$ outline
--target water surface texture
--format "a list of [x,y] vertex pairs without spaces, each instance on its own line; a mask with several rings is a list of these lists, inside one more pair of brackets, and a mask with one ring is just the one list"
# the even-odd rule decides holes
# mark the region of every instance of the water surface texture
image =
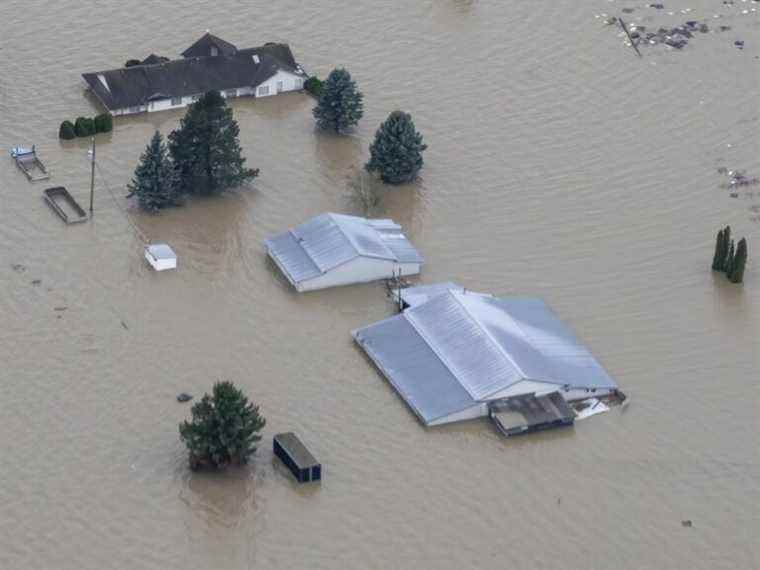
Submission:
[[[720,167],[760,176],[760,22],[754,1],[668,0],[660,11],[641,2],[473,0],[264,2],[5,0],[0,5],[0,385],[0,567],[34,569],[412,568],[747,569],[760,567],[760,475],[758,357],[760,310],[759,186],[730,197]],[[379,123],[397,107],[411,113],[429,145],[420,182],[386,193],[380,213],[402,223],[427,260],[422,281],[455,280],[476,291],[542,297],[573,327],[631,399],[630,406],[579,423],[574,429],[505,441],[484,421],[426,430],[352,342],[349,331],[393,313],[381,283],[297,295],[266,260],[262,239],[324,211],[361,213],[346,194]],[[208,29],[243,48],[274,40],[289,42],[303,67],[324,77],[334,66],[347,66],[365,94],[366,115],[354,133],[340,138],[315,133],[307,94],[234,102],[245,155],[262,172],[252,188],[150,217],[130,209],[141,232],[176,249],[180,270],[157,274],[142,259],[141,244],[124,216],[126,185],[153,130],[171,131],[182,111],[116,119],[114,133],[99,137],[94,221],[66,228],[41,200],[45,183],[30,185],[7,157],[7,147],[34,143],[52,173],[51,185],[65,185],[83,205],[89,200],[88,141],[58,142],[59,121],[101,112],[85,94],[79,73],[110,68],[151,53],[175,57]],[[191,409],[174,401],[181,390],[200,396],[217,379],[232,379],[256,400],[269,421],[252,467],[217,476],[191,473],[176,428]],[[704,19],[732,30],[698,35],[680,52],[660,46],[642,47],[642,59],[623,43],[621,30],[602,21],[626,7],[636,9],[624,18],[654,28]],[[298,487],[272,456],[271,436],[296,430],[325,467],[320,487]],[[715,233],[727,223],[750,243],[745,285],[736,287],[709,270]]]

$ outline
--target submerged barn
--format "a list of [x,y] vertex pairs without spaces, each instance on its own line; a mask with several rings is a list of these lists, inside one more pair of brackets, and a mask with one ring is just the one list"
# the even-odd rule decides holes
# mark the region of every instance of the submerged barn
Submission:
[[407,308],[402,313],[353,332],[354,338],[425,425],[435,425],[487,416],[491,405],[516,396],[539,395],[559,391],[567,402],[614,393],[617,385],[590,353],[542,300],[535,298],[500,298],[468,291],[452,283],[412,288],[402,290],[401,298]]
[[354,216],[326,213],[315,217],[301,225],[265,241],[268,253],[292,285],[300,292],[391,278],[398,275],[407,276],[419,273],[423,259],[403,233],[401,226],[388,219],[368,219]]
[[84,74],[82,76],[91,92],[112,115],[125,115],[186,107],[208,91],[217,90],[226,98],[246,96],[265,97],[289,91],[301,90],[308,76],[295,60],[288,44],[270,43],[258,47],[241,49],[207,32],[183,53],[181,58],[172,60],[152,54],[144,60],[128,67]]

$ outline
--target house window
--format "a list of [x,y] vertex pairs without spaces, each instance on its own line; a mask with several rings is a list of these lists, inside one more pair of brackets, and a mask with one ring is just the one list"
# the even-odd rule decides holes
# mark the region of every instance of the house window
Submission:
[[182,104],[182,97],[172,97],[171,100],[171,105],[173,106],[177,106]]
[[258,88],[257,95],[262,96],[269,95],[269,86],[267,85],[263,85]]
[[215,46],[211,46],[210,50],[210,54],[212,57],[218,55],[218,48]]
[[279,93],[283,92],[284,88],[284,82],[282,81],[277,81],[276,85],[277,93]]
[[295,78],[294,81],[294,89],[301,89],[303,85],[303,80],[300,78]]
[[230,90],[226,90],[224,93],[226,98],[233,98],[237,96],[237,91],[236,89],[232,89]]

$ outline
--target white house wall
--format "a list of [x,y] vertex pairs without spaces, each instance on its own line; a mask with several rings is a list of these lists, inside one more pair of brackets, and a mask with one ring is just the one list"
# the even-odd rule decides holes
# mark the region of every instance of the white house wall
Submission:
[[277,83],[281,81],[283,82],[282,92],[287,92],[301,90],[303,87],[303,78],[297,75],[285,71],[279,70],[275,75],[259,85],[256,89],[256,97],[266,97],[278,94],[277,87]]
[[[304,78],[295,74],[280,70],[272,77],[257,87],[242,86],[232,90],[220,91],[225,98],[251,96],[264,97],[278,94],[277,85],[280,80],[283,84],[281,93],[303,90]],[[158,112],[167,110],[185,108],[199,98],[202,94],[183,96],[177,104],[173,104],[170,98],[153,101],[140,107],[120,109],[110,111],[113,116],[129,115],[144,112]],[[234,94],[226,92],[234,90]],[[262,91],[268,91],[265,96]],[[260,90],[263,85],[266,89]]]
[[406,276],[418,274],[420,270],[420,264],[401,264],[391,261],[373,258],[358,257],[317,277],[300,283],[297,289],[301,291],[308,291],[357,283],[362,283],[391,278],[400,271],[402,275]]

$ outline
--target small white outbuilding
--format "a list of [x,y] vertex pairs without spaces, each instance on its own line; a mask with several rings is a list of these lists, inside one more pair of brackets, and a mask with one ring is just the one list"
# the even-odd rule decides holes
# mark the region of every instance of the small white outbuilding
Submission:
[[372,219],[332,213],[326,213],[315,217],[293,229],[265,240],[268,253],[291,284],[300,292],[345,285],[419,274],[424,259],[403,234],[401,226],[389,219]]
[[162,271],[172,269],[176,269],[177,265],[177,257],[175,253],[168,244],[151,244],[145,247],[145,258],[156,271]]

